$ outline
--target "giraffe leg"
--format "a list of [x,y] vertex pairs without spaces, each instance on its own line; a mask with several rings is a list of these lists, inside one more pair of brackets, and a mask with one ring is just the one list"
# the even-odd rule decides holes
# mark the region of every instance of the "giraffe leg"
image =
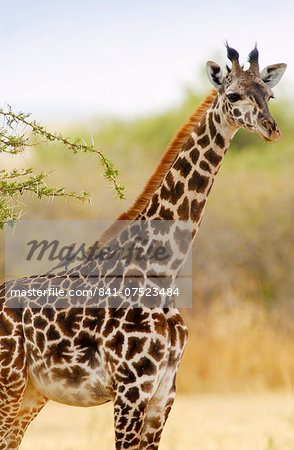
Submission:
[[13,448],[17,448],[18,444],[12,437],[11,432],[13,428],[13,425],[21,406],[21,404],[25,389],[25,380],[16,380],[15,384],[10,383],[8,387],[2,383],[0,385],[0,448],[1,450]]
[[145,415],[147,406],[147,402],[140,402],[140,405],[132,406],[128,406],[128,404],[124,403],[124,399],[120,397],[114,404],[115,435],[115,440],[116,450],[128,449],[133,450],[138,450],[139,448]]
[[183,354],[187,339],[187,328],[177,311],[171,309],[167,315],[168,323],[170,328],[171,342],[171,347],[168,365],[156,391],[149,402],[144,422],[141,441],[140,445],[140,449],[145,449],[154,450],[158,449],[163,429],[175,399],[176,389],[176,374]]
[[[0,403],[0,449],[17,448],[17,442],[13,440],[10,434],[15,420],[19,412],[26,387],[27,381],[26,360],[23,345],[23,339],[12,326],[10,328],[8,320],[0,315]],[[10,435],[9,442],[8,444],[8,436]]]
[[176,390],[175,387],[175,380],[176,374],[174,368],[168,367],[165,374],[160,383],[154,395],[150,401],[146,412],[140,445],[139,449],[150,449],[154,450],[158,448],[162,432],[168,416],[174,402]]
[[38,414],[45,405],[47,403],[48,399],[41,394],[34,386],[30,380],[29,380],[17,415],[14,421],[10,431],[6,438],[7,445],[7,449],[14,448],[18,448],[23,438],[25,432],[27,428],[32,421]]

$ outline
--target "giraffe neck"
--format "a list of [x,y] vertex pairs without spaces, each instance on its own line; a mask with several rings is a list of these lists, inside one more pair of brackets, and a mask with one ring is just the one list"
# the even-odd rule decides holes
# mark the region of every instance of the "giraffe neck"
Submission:
[[[170,286],[178,275],[185,262],[195,236],[199,227],[208,196],[227,149],[237,129],[230,126],[225,117],[220,97],[216,96],[214,102],[207,110],[205,114],[187,137],[174,160],[163,177],[161,182],[144,208],[136,217],[136,224],[132,222],[120,228],[121,220],[116,221],[117,233],[106,244],[120,249],[135,245],[136,251],[147,248],[153,241],[157,245],[162,245],[168,249],[169,258],[159,265],[157,260],[151,260],[129,261],[121,266],[121,275],[124,280],[132,277],[135,272],[135,279],[145,278],[151,282],[155,278],[166,278]],[[171,222],[162,228],[158,219]],[[161,230],[158,234],[156,222],[161,226]],[[104,263],[98,269],[103,272]],[[147,278],[151,275],[151,281]]]
[[201,221],[208,196],[227,149],[237,129],[229,125],[223,113],[220,97],[218,95],[213,104],[199,123],[194,129],[179,153],[172,166],[165,176],[162,183],[158,188],[142,213],[138,218],[173,220],[189,220],[193,222],[193,236],[197,232]]
[[[236,130],[226,122],[220,99],[217,95],[214,102],[191,133],[185,139],[185,143],[179,151],[143,211],[121,229],[105,244],[108,248],[108,254],[111,258],[104,259],[103,246],[97,248],[97,256],[94,247],[90,254],[95,257],[94,262],[87,260],[80,271],[87,280],[90,275],[95,276],[99,275],[102,288],[115,288],[119,293],[127,287],[134,288],[146,287],[151,289],[163,286],[167,289],[172,287],[186,259],[199,226],[207,198],[226,151]],[[98,301],[100,308],[111,307],[159,306],[163,307],[167,305],[166,301],[173,302],[173,297],[166,299],[165,293],[152,297],[152,304],[149,303],[149,297],[141,298],[140,291],[136,290],[137,297],[130,297],[122,295],[114,298],[115,304],[110,293],[106,298]],[[164,250],[163,259],[157,250]],[[191,231],[190,221],[194,225]],[[71,274],[76,274],[74,267]],[[164,225],[163,220],[169,222]],[[152,245],[152,252],[148,252]],[[120,221],[115,222],[120,225]]]

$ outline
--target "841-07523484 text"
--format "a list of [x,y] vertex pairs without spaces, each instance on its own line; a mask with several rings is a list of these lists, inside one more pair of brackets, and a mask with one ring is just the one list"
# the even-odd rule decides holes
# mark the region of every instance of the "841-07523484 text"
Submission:
[[93,289],[72,289],[66,290],[55,287],[51,287],[47,289],[12,289],[8,292],[10,297],[18,296],[21,297],[40,297],[44,296],[65,297],[69,295],[71,297],[78,296],[95,297],[99,297],[103,298],[107,296],[116,297],[122,295],[126,297],[132,297],[137,296],[141,297],[146,296],[146,297],[161,296],[180,296],[179,288],[165,288],[145,287],[147,288],[139,287],[126,287],[119,290],[116,288],[100,288],[96,287]]

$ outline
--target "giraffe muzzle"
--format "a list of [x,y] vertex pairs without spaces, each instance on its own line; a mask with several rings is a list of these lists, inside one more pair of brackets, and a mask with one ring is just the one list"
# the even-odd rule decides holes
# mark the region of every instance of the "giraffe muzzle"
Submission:
[[276,141],[280,138],[281,134],[279,129],[274,119],[269,119],[263,118],[265,119],[262,119],[258,128],[258,131],[260,135],[264,140],[271,141]]

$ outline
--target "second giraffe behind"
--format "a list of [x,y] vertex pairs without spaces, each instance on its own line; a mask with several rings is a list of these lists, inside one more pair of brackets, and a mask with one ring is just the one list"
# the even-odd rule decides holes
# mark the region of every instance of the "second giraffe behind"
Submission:
[[[95,308],[88,298],[82,306],[76,308],[71,304],[60,306],[60,298],[43,300],[42,307],[30,300],[4,297],[19,285],[17,280],[2,286],[0,322],[0,449],[18,449],[26,429],[49,399],[75,406],[95,406],[112,400],[114,404],[115,438],[117,450],[158,449],[162,431],[175,397],[175,378],[187,339],[187,331],[180,314],[172,300],[167,306],[160,297],[154,305],[143,304],[137,305],[120,298],[115,307],[107,297]],[[256,47],[249,55],[250,66],[247,71],[240,67],[238,52],[227,45],[227,53],[232,65],[224,75],[219,65],[211,61],[207,63],[208,76],[216,91],[207,97],[172,141],[155,172],[131,209],[120,216],[118,221],[104,233],[99,243],[111,242],[120,247],[123,230],[122,221],[140,221],[148,228],[150,221],[191,221],[193,241],[199,228],[208,196],[227,149],[236,131],[241,128],[254,132],[267,141],[276,141],[280,136],[280,131],[268,108],[269,99],[273,96],[271,89],[279,82],[286,68],[286,64],[276,64],[267,67],[260,72]],[[57,275],[52,273],[20,280],[25,289],[58,287],[67,289],[74,284],[78,286],[82,279],[84,288],[92,288],[89,272],[84,277],[83,265]],[[165,269],[171,278],[175,277],[185,260],[191,244],[184,245],[180,232],[176,226],[168,244],[173,251]],[[130,270],[133,276],[144,278],[147,271],[152,272],[156,284],[159,267],[147,268],[133,261],[130,265],[120,267],[121,278],[126,281]],[[105,271],[102,281],[106,289],[112,281],[113,268],[94,260],[88,266],[94,275]],[[126,229],[124,242],[133,238]]]

